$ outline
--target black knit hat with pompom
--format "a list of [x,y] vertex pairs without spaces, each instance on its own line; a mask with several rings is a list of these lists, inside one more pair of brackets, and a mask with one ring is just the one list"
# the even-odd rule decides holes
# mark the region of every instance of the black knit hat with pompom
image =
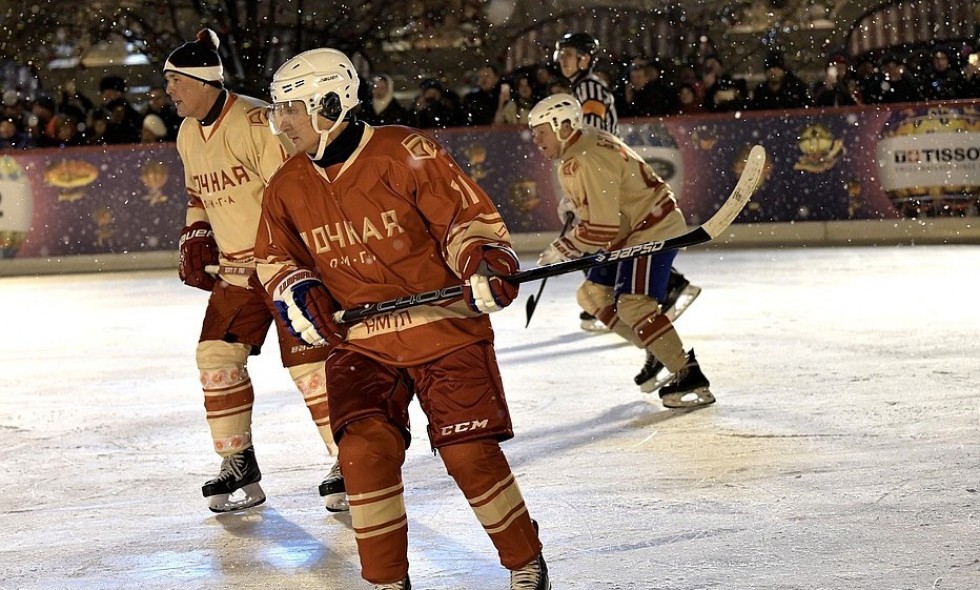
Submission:
[[223,81],[223,66],[218,52],[219,40],[217,35],[213,30],[206,28],[198,33],[195,40],[184,44],[173,51],[168,58],[164,66],[164,73],[172,72],[181,74],[220,87]]

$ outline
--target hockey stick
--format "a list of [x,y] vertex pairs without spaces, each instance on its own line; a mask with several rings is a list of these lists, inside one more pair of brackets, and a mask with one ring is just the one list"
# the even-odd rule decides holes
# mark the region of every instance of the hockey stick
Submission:
[[[726,230],[742,210],[759,185],[765,168],[766,152],[762,145],[754,145],[750,151],[742,173],[733,191],[717,212],[702,225],[682,235],[662,241],[651,241],[606,252],[601,252],[580,258],[520,271],[504,278],[514,284],[518,284],[586,269],[604,264],[632,259],[648,255],[664,250],[677,249],[709,242]],[[402,310],[423,304],[434,303],[459,298],[463,292],[463,285],[455,285],[431,291],[409,295],[360,307],[336,312],[333,319],[338,323],[349,323],[377,315]]]
[[[528,299],[526,305],[526,321],[525,328],[527,328],[538,303],[539,303],[547,278],[546,278],[541,281],[536,297],[533,293]],[[559,235],[559,238],[564,236],[568,231],[575,216],[572,212],[567,212],[565,222]]]

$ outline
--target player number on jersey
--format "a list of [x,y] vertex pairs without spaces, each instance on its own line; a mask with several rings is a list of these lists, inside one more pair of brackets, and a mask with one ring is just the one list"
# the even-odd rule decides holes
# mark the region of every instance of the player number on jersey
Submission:
[[472,204],[479,204],[479,197],[469,184],[464,181],[460,184],[454,179],[449,186],[459,193],[463,208],[466,209]]

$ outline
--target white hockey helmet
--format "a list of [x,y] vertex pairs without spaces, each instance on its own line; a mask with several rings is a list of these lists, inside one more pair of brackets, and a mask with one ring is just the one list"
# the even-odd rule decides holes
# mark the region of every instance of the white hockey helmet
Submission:
[[548,96],[537,103],[528,114],[528,124],[532,128],[545,123],[550,124],[556,135],[559,135],[559,131],[563,122],[568,120],[573,130],[581,129],[583,117],[581,105],[576,98],[569,94],[561,93]]
[[278,105],[284,105],[292,101],[298,101],[304,104],[315,129],[322,133],[317,124],[317,114],[334,121],[342,121],[358,103],[359,77],[350,59],[342,52],[329,48],[319,48],[300,53],[284,63],[275,73],[270,88],[273,104],[270,108],[270,125],[274,134],[281,134],[281,115],[277,113]]

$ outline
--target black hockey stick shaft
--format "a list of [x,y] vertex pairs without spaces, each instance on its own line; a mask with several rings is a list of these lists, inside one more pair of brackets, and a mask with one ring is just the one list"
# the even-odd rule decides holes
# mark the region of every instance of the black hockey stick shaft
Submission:
[[[766,153],[762,145],[756,145],[750,151],[742,173],[734,190],[716,213],[702,225],[682,235],[662,241],[652,241],[562,262],[542,266],[518,272],[502,278],[515,285],[610,263],[628,260],[653,254],[663,250],[678,249],[708,242],[722,233],[736,218],[758,187],[765,169]],[[398,311],[424,304],[441,302],[461,297],[464,285],[455,285],[440,289],[406,296],[347,310],[338,311],[333,317],[337,323],[348,323],[389,312]]]
[[[544,287],[547,282],[547,277],[541,281],[536,297],[533,293],[528,299],[526,305],[526,321],[525,328],[527,328],[534,312],[540,300]],[[558,237],[562,237],[566,234],[574,220],[575,216],[572,212],[567,212],[565,216],[565,222]]]

